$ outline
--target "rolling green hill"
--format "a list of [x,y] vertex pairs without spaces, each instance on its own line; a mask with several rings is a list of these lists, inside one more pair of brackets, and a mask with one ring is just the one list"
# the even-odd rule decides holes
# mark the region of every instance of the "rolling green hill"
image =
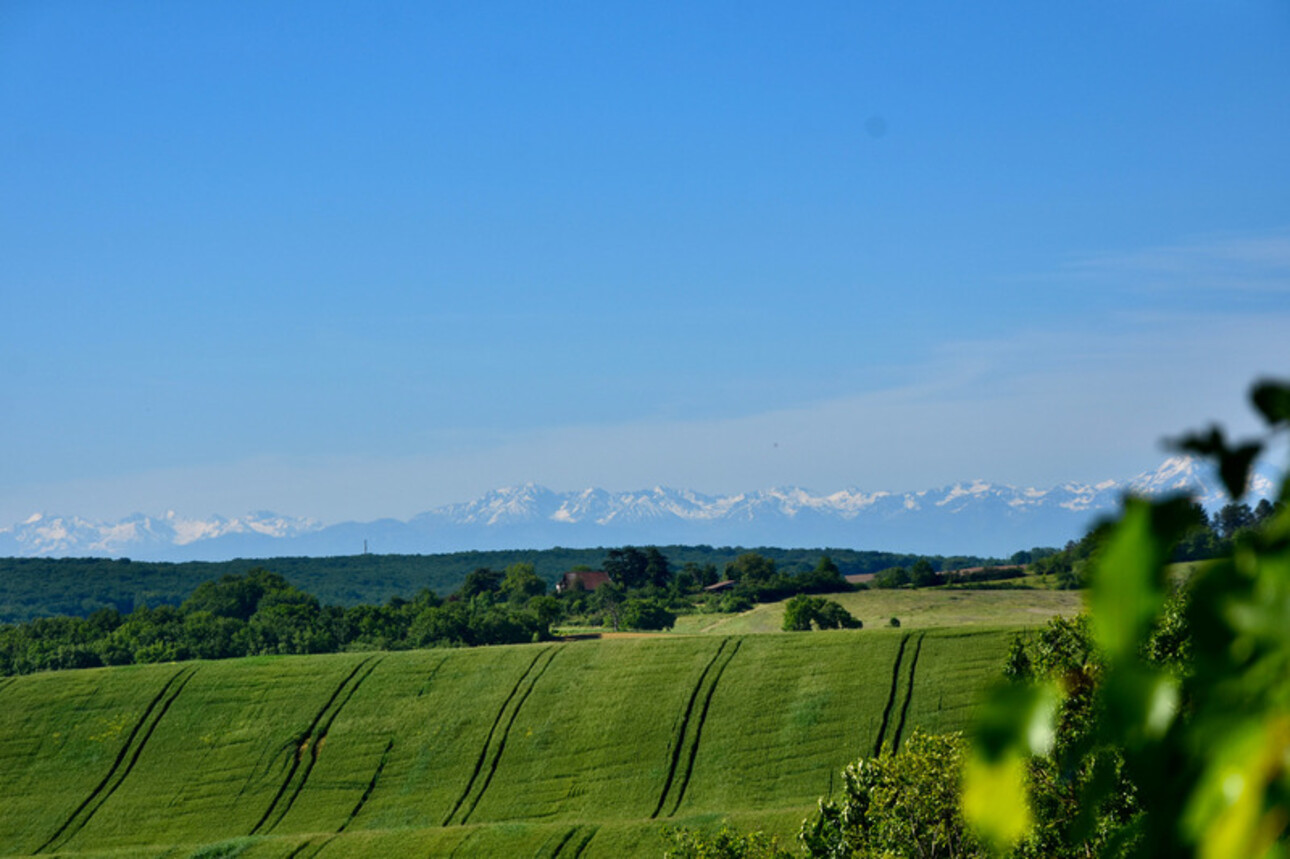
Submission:
[[[945,627],[1036,627],[1055,615],[1072,616],[1083,609],[1083,592],[1019,588],[998,590],[938,589],[875,589],[846,593],[827,594],[827,598],[837,602],[871,629],[885,626],[891,617],[897,617],[905,631]],[[695,614],[679,617],[675,628],[678,633],[701,633],[726,635],[780,632],[787,600],[758,604],[751,610],[736,614]]]
[[976,692],[999,672],[1009,634],[975,629],[822,632],[765,636],[672,636],[453,650],[278,657],[73,671],[9,678],[0,691],[0,854],[271,857],[437,855],[583,857],[660,854],[662,824],[701,824],[722,818],[791,835],[847,760],[898,744],[916,726],[938,731],[963,728]]

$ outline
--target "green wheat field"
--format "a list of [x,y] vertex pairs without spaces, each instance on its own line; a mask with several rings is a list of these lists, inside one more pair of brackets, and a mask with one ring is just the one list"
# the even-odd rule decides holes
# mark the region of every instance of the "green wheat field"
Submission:
[[929,628],[758,635],[680,635],[453,650],[277,657],[58,672],[0,680],[0,853],[7,855],[98,855],[159,857],[468,856],[599,857],[661,854],[664,825],[710,825],[721,818],[791,836],[850,759],[897,745],[916,726],[934,731],[963,729],[978,691],[998,675],[1011,633],[1004,630]]

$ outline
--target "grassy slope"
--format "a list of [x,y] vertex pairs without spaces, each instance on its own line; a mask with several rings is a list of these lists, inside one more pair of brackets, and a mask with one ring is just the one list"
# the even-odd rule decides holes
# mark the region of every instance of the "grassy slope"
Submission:
[[768,636],[680,636],[461,650],[271,658],[80,671],[16,678],[0,687],[0,854],[51,852],[136,855],[185,855],[221,841],[219,856],[419,855],[606,856],[659,853],[661,822],[700,823],[722,817],[791,834],[846,761],[907,736],[915,725],[941,731],[963,727],[972,695],[997,672],[1008,640],[1005,632],[869,630]]
[[[839,602],[870,629],[886,625],[890,617],[898,617],[904,630],[950,627],[984,626],[997,627],[1037,626],[1055,615],[1073,615],[1082,608],[1082,592],[1035,589],[1000,590],[899,590],[872,589],[856,592],[825,595],[829,599]],[[676,632],[691,633],[697,632],[726,635],[781,631],[785,601],[758,605],[750,611],[735,615],[694,615],[678,618]]]

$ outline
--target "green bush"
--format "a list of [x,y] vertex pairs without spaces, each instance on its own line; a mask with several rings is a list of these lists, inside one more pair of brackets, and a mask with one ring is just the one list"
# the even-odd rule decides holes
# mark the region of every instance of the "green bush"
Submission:
[[808,855],[815,857],[975,857],[987,855],[968,828],[959,808],[959,779],[967,743],[958,735],[930,735],[915,729],[898,753],[887,752],[849,764],[844,771],[841,797],[821,800],[818,813],[803,824],[800,839]]

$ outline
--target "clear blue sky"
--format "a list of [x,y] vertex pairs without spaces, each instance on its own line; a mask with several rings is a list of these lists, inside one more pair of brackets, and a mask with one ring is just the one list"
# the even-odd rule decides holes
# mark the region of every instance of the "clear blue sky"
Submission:
[[1285,2],[894,3],[111,3],[12,0],[0,6],[0,526],[38,510],[108,517],[135,511],[234,514],[261,508],[331,520],[405,515],[529,479],[555,488],[681,486],[714,493],[796,483],[811,488],[916,489],[974,477],[1034,485],[1125,476],[1158,463],[1160,437],[1211,419],[1245,426],[1244,388],[1258,374],[1290,375],[1290,11]]

